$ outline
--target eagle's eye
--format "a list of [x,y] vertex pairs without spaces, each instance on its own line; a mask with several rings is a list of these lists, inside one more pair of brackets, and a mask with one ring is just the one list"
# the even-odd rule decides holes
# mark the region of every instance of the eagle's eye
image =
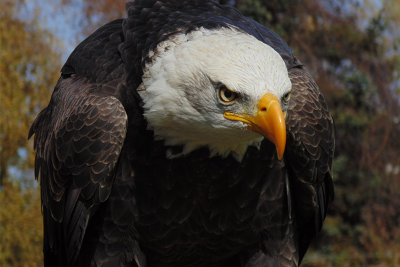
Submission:
[[289,101],[291,94],[292,90],[291,90],[285,94],[282,98],[285,103],[287,103]]
[[225,85],[221,85],[220,87],[219,85],[218,93],[220,100],[226,103],[230,103],[234,101],[238,100],[238,94],[228,89]]

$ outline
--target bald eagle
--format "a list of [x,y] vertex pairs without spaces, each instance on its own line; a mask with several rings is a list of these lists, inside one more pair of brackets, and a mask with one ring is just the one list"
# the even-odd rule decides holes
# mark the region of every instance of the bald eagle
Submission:
[[277,34],[254,21],[241,15],[235,8],[210,1],[184,0],[137,0],[126,3],[127,18],[113,21],[101,27],[76,47],[64,65],[48,106],[38,116],[31,127],[29,138],[35,133],[34,146],[36,152],[35,175],[40,180],[44,231],[44,266],[134,266],[138,267],[217,266],[298,266],[312,240],[321,229],[329,202],[333,200],[332,161],[334,150],[334,124],[324,99],[313,79],[288,46]]

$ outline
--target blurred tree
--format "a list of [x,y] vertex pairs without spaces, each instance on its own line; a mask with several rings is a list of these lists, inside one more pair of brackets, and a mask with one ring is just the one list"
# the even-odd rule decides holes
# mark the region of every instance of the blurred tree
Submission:
[[126,17],[125,8],[125,4],[128,0],[99,0],[101,1],[93,0],[61,0],[61,3],[64,9],[65,8],[76,6],[82,6],[82,9],[76,10],[76,17],[80,18],[80,22],[79,25],[83,26],[80,30],[81,36],[77,35],[77,39],[85,38],[99,27],[108,22],[115,19],[119,18]]
[[48,31],[42,30],[36,16],[30,21],[25,21],[19,17],[25,6],[22,1],[11,1],[1,0],[0,20],[0,38],[1,42],[0,69],[1,106],[0,115],[0,156],[1,160],[0,179],[0,185],[9,175],[14,166],[20,173],[33,168],[33,160],[32,145],[26,138],[31,124],[38,113],[48,102],[53,88],[59,76],[60,64],[60,54],[56,51],[54,38]]
[[20,183],[15,183],[5,180],[0,195],[0,201],[1,205],[0,214],[0,234],[1,236],[0,265],[4,267],[20,266],[28,267],[43,266],[43,254],[42,250],[43,238],[43,226],[41,213],[40,196],[37,188],[22,189]]
[[42,241],[42,218],[41,214],[39,190],[32,178],[33,158],[32,142],[28,142],[27,135],[30,126],[39,111],[48,103],[52,89],[58,79],[60,67],[60,55],[55,49],[56,41],[50,33],[42,29],[35,13],[31,20],[22,15],[26,8],[24,1],[11,1],[1,0],[0,19],[0,44],[1,48],[0,61],[0,98],[0,203],[0,266],[43,266]]

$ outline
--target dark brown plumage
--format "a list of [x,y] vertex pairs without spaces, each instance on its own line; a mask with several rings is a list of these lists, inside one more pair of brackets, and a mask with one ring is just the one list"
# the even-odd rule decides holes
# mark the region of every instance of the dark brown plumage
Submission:
[[[298,266],[311,241],[321,229],[329,202],[333,200],[332,163],[334,148],[334,124],[323,97],[314,81],[283,40],[270,30],[243,16],[234,8],[217,4],[211,1],[174,1],[134,1],[127,4],[128,18],[114,21],[100,28],[77,47],[66,62],[49,104],[38,116],[32,126],[29,137],[35,134],[36,163],[35,176],[40,178],[45,232],[44,249],[46,266],[258,266]],[[284,160],[277,160],[274,145],[267,140],[263,141],[260,150],[250,146],[241,163],[230,157],[208,157],[208,148],[201,148],[182,158],[167,159],[163,141],[154,141],[153,132],[147,130],[139,96],[136,91],[142,80],[144,61],[149,60],[148,53],[162,41],[179,32],[190,32],[199,28],[216,29],[232,25],[274,48],[285,60],[293,86],[287,121],[287,144]],[[178,153],[181,147],[172,147]]]

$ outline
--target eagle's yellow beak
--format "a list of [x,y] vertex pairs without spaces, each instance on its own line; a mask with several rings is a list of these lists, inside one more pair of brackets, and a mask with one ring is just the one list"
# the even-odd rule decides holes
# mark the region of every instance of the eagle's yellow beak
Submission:
[[284,116],[278,98],[270,93],[265,93],[261,98],[257,106],[257,113],[255,116],[245,115],[240,115],[228,112],[224,112],[224,117],[231,120],[241,121],[248,124],[250,130],[254,131],[262,135],[275,144],[277,150],[278,158],[282,159],[284,152],[286,144],[286,130]]

